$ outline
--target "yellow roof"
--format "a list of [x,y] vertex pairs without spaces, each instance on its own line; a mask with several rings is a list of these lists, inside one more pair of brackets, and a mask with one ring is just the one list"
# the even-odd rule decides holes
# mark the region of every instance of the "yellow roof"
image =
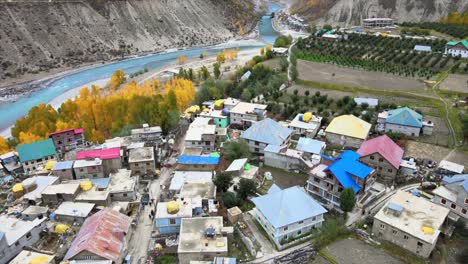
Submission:
[[54,231],[59,234],[65,234],[66,232],[70,227],[68,225],[62,224],[57,224],[55,227]]
[[24,190],[24,188],[22,184],[18,183],[14,185],[12,189],[13,192],[20,192]]
[[352,115],[342,115],[334,118],[325,131],[328,133],[332,133],[362,139],[366,139],[372,125]]
[[51,160],[47,162],[44,168],[47,170],[50,170],[48,171],[52,170],[52,169],[56,163],[56,161],[52,160]]

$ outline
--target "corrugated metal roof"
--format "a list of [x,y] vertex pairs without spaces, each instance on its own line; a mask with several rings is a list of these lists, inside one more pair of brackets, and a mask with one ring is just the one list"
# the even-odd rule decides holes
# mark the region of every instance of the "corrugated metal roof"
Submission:
[[263,120],[252,125],[252,126],[242,133],[241,138],[274,145],[282,145],[286,139],[290,136],[293,130],[288,128],[284,127],[277,122],[269,118]]
[[62,162],[57,162],[54,166],[52,170],[55,171],[67,169],[72,169],[73,167],[74,161],[60,161]]
[[84,129],[82,128],[78,128],[80,129],[66,129],[53,132],[49,134],[49,137],[53,135],[64,133],[68,132],[73,131],[74,135],[79,134],[84,132]]
[[424,51],[428,52],[432,51],[432,50],[431,46],[419,45],[415,45],[414,50],[419,51]]
[[98,149],[94,150],[84,151],[77,153],[77,159],[91,159],[98,158],[102,160],[113,159],[121,158],[120,157],[120,148],[111,148],[109,149]]
[[22,163],[27,161],[39,159],[49,156],[57,155],[56,154],[56,152],[52,139],[44,139],[46,140],[37,141],[32,143],[20,145],[15,149],[17,149],[20,160]]
[[321,154],[323,147],[324,149],[325,143],[325,142],[309,138],[301,137],[298,142],[297,147],[296,145],[296,150],[304,151],[304,152],[316,154]]
[[365,141],[357,151],[361,156],[367,156],[375,153],[379,153],[383,157],[389,162],[397,169],[400,167],[400,164],[404,154],[404,150],[397,145],[394,141],[390,139],[387,135],[385,135],[369,140]]
[[388,111],[388,116],[385,123],[389,123],[407,126],[418,127],[422,127],[422,122],[423,118],[422,115],[411,109],[407,107],[404,107],[392,110]]
[[78,254],[84,251],[87,251],[103,258],[117,262],[122,252],[125,241],[125,236],[128,232],[131,222],[131,218],[107,207],[97,213],[87,218],[84,223],[66,254],[64,258],[66,260],[70,260]]
[[279,146],[270,144],[269,146],[268,144],[267,148],[266,146],[264,150],[265,152],[278,153],[281,151],[282,147],[283,146]]
[[283,190],[274,192],[258,197],[252,198],[252,202],[255,204],[257,209],[264,215],[267,220],[274,228],[278,228],[297,222],[325,213],[328,211],[323,207],[309,195],[304,192],[300,186],[294,186]]
[[366,139],[372,125],[352,115],[343,115],[335,118],[332,121],[326,129],[325,132],[330,133],[347,136],[362,139]]
[[185,164],[194,164],[213,165],[217,165],[219,162],[219,157],[204,156],[188,155],[183,155],[179,157],[178,163]]
[[454,46],[460,43],[467,49],[468,49],[468,40],[463,40],[459,41],[451,41],[447,43],[447,45],[452,46]]
[[357,97],[353,99],[355,101],[357,105],[362,105],[360,104],[367,103],[370,107],[374,107],[378,105],[378,102],[379,100],[375,98],[363,98]]
[[232,171],[238,171],[244,168],[244,167],[248,160],[247,158],[242,158],[244,159],[237,159],[232,162],[226,170],[227,172]]

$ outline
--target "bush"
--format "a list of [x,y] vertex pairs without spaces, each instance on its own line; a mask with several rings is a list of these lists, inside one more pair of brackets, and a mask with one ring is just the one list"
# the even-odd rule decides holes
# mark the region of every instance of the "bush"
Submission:
[[232,184],[232,177],[230,174],[224,173],[219,173],[212,182],[216,185],[217,189],[223,192],[226,192]]
[[318,232],[313,238],[313,244],[319,249],[324,247],[337,240],[349,235],[351,232],[344,226],[344,221],[337,219],[333,218],[329,218],[324,221],[321,227]]
[[240,206],[242,202],[237,197],[235,193],[231,192],[227,192],[223,194],[222,199],[225,207],[227,208],[231,208],[236,206]]

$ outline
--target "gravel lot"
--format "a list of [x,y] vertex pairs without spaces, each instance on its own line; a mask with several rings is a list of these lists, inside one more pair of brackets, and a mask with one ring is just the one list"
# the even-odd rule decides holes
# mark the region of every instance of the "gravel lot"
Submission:
[[447,78],[441,83],[440,88],[442,89],[454,91],[463,92],[468,93],[468,75],[454,74],[450,74],[448,78]]
[[[298,60],[298,64],[299,78],[303,80],[316,81],[314,82],[336,84],[354,87],[377,88],[387,90],[395,90],[418,91],[427,89],[425,84],[416,79],[402,77],[394,75],[377,72],[371,72],[343,67],[339,67],[335,65]],[[335,72],[335,76],[331,75]]]

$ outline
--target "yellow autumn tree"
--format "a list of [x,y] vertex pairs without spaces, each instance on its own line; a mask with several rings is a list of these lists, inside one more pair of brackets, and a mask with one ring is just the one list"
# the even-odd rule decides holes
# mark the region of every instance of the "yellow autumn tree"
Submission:
[[265,49],[263,48],[260,49],[260,54],[263,56],[265,53]]
[[186,108],[190,106],[193,101],[195,97],[195,89],[192,81],[184,79],[176,78],[165,83],[164,88],[165,86],[164,93],[166,94],[172,91],[174,92],[177,100],[177,107],[180,112],[183,112]]
[[267,52],[268,51],[271,51],[272,49],[272,45],[271,44],[267,44],[265,48]]
[[43,139],[43,138],[32,133],[28,132],[20,132],[19,137],[19,143],[21,144],[25,144],[35,142]]
[[184,55],[180,55],[178,58],[178,59],[177,63],[180,64],[184,64],[186,61],[186,57]]
[[112,90],[117,88],[126,81],[125,72],[122,70],[117,70],[112,76],[110,82],[110,89]]
[[10,151],[10,148],[7,141],[2,137],[0,137],[0,155],[4,154]]
[[241,24],[239,27],[239,34],[241,37],[244,36],[245,33],[244,32],[243,26]]

